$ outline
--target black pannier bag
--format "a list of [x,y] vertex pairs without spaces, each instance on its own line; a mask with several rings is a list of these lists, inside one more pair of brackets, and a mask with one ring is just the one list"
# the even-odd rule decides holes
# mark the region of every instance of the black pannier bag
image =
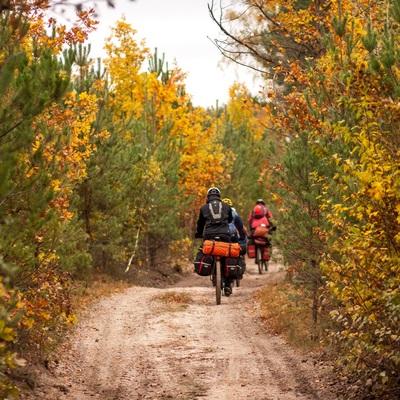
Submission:
[[225,270],[225,277],[229,277],[235,279],[239,278],[242,274],[242,271],[239,259],[237,258],[228,258],[226,259]]
[[212,271],[213,256],[203,254],[201,251],[198,251],[194,263],[194,268],[196,273],[201,276],[210,276]]

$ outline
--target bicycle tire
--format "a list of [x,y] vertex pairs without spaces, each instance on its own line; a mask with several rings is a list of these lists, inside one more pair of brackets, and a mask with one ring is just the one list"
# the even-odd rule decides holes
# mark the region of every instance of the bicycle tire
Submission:
[[221,304],[221,285],[222,287],[221,280],[221,270],[220,261],[216,260],[215,261],[215,266],[216,284],[216,304],[219,305]]
[[259,274],[262,274],[263,262],[263,251],[262,247],[257,246],[256,249],[256,254]]

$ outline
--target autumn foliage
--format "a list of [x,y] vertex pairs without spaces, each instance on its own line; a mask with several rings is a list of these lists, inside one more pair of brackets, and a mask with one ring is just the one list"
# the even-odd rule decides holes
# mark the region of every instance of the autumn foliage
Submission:
[[[153,54],[135,39],[135,30],[123,19],[116,24],[105,43],[106,58],[96,65],[90,57],[90,45],[85,46],[96,23],[93,18],[94,10],[78,11],[76,24],[70,29],[45,13],[52,4],[45,2],[12,2],[0,12],[0,232],[1,265],[0,370],[0,391],[2,398],[16,396],[16,390],[3,374],[17,365],[45,359],[61,338],[64,330],[76,321],[71,294],[80,280],[88,280],[94,271],[134,281],[142,271],[155,270],[162,277],[164,265],[179,267],[191,261],[194,245],[192,238],[199,205],[203,202],[207,188],[212,184],[228,188],[231,176],[243,159],[236,155],[240,143],[228,147],[224,140],[228,133],[237,134],[238,128],[260,148],[255,166],[247,158],[246,163],[257,174],[264,155],[262,151],[263,125],[256,117],[261,110],[248,101],[245,114],[239,115],[249,97],[243,87],[240,98],[232,97],[229,110],[207,110],[193,106],[185,89],[185,75],[177,65],[169,69],[155,49]],[[256,179],[250,186],[258,187]]]
[[64,329],[76,321],[70,296],[76,282],[98,272],[134,281],[150,270],[162,276],[167,266],[179,268],[192,260],[195,244],[193,236],[198,210],[209,186],[218,185],[242,216],[247,214],[256,197],[267,200],[279,224],[276,238],[290,277],[312,308],[310,324],[330,351],[353,388],[347,396],[395,399],[399,392],[399,243],[400,239],[399,158],[399,43],[400,3],[274,1],[237,1],[222,20],[211,14],[225,34],[230,30],[230,40],[218,43],[227,56],[262,71],[265,81],[263,96],[252,97],[243,84],[233,83],[228,104],[209,108],[194,107],[185,87],[185,73],[176,65],[169,67],[157,52],[136,41],[136,32],[123,17],[113,28],[105,44],[106,57],[96,65],[90,57],[90,32],[97,26],[91,10],[78,12],[78,24],[69,30],[55,19],[45,18],[49,2],[12,2],[0,12],[0,264],[1,270],[0,365],[2,397],[17,395],[3,373],[25,359],[42,358],[57,342]]
[[331,2],[269,2],[253,1],[237,1],[225,14],[229,23],[222,26],[230,32],[230,40],[219,42],[220,49],[264,70],[269,78],[266,93],[270,100],[267,106],[275,129],[287,143],[283,158],[274,168],[269,187],[280,208],[280,232],[279,245],[290,273],[297,285],[302,285],[312,301],[313,321],[328,324],[328,335],[320,337],[336,354],[339,368],[349,379],[350,387],[347,397],[393,399],[399,397],[399,249],[400,228],[399,205],[399,138],[398,134],[399,64],[399,2],[379,3],[345,1]]

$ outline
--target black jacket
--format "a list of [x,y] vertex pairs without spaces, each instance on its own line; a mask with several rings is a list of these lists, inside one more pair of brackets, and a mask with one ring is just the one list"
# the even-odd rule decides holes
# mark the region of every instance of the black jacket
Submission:
[[[202,236],[206,239],[212,240],[213,239],[218,238],[219,241],[230,242],[231,238],[229,223],[233,220],[231,208],[229,205],[221,201],[221,199],[217,196],[209,196],[205,205],[201,206],[197,223],[196,237],[200,237]],[[221,210],[221,217],[216,221],[213,217],[210,208],[209,204],[214,201],[215,200],[222,205]]]

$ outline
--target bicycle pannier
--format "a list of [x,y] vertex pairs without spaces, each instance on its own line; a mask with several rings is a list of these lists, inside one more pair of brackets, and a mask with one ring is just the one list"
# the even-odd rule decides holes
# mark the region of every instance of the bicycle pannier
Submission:
[[253,244],[248,244],[247,252],[248,258],[254,259],[255,257],[255,245]]
[[213,260],[212,256],[203,254],[203,252],[199,251],[196,256],[194,263],[194,269],[197,274],[201,276],[210,276],[212,271],[212,266]]
[[263,250],[263,260],[265,261],[269,261],[270,259],[269,249],[268,247],[264,247]]
[[240,245],[237,243],[218,242],[218,241],[205,240],[202,246],[202,250],[204,254],[215,255],[226,257],[239,257],[241,250]]
[[239,278],[242,275],[241,270],[241,266],[238,258],[228,258],[226,259],[225,272],[225,277],[227,277],[235,279]]

